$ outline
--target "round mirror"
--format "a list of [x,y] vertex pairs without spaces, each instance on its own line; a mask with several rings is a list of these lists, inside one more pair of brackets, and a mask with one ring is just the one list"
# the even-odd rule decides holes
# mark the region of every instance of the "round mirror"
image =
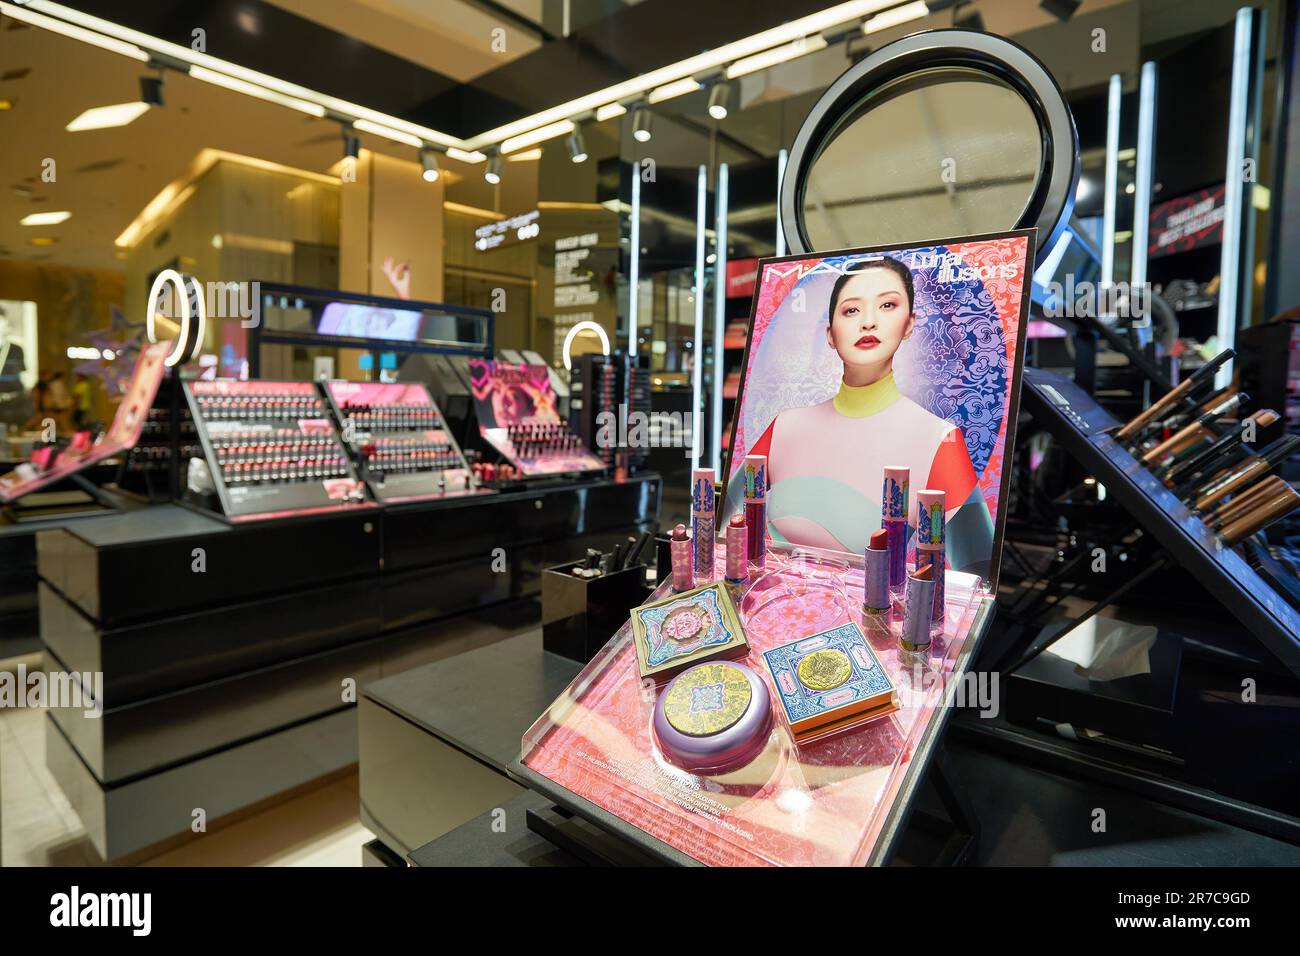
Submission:
[[805,179],[802,203],[806,236],[817,250],[918,241],[939,237],[982,234],[1006,229],[1021,219],[1037,188],[1043,161],[1043,147],[1034,113],[1022,96],[1000,79],[971,69],[940,67],[897,79],[873,93],[848,113],[816,156]]
[[941,30],[915,34],[882,47],[853,66],[832,85],[811,110],[793,144],[781,191],[781,216],[791,254],[978,235],[1037,226],[1037,251],[1048,249],[1069,218],[1079,171],[1077,136],[1064,96],[1044,66],[1023,48],[998,36],[959,30]]

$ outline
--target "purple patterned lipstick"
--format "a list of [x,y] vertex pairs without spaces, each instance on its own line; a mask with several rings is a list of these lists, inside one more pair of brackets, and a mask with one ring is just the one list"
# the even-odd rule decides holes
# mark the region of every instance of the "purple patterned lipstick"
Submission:
[[904,621],[900,642],[903,650],[913,652],[926,650],[931,643],[932,619],[934,600],[934,566],[926,563],[907,579]]
[[885,466],[884,471],[881,512],[883,529],[887,532],[889,584],[893,596],[901,596],[906,582],[906,546],[909,490],[909,468],[904,466]]
[[870,617],[881,617],[887,615],[891,607],[888,559],[888,533],[883,528],[872,533],[864,553],[864,599],[863,610]]
[[732,516],[726,530],[726,560],[725,583],[735,586],[743,585],[747,579],[748,539],[748,530],[743,513]]
[[714,581],[715,509],[715,485],[716,475],[713,468],[698,468],[693,471],[691,492],[692,508],[692,533],[694,540],[694,568],[696,579],[700,581]]
[[915,566],[919,568],[926,563],[931,564],[934,570],[934,605],[932,618],[941,628],[945,615],[945,590],[946,544],[945,494],[942,490],[919,490],[917,496],[916,553]]
[[673,529],[670,536],[670,546],[672,585],[673,590],[678,592],[692,590],[694,586],[694,560],[692,542],[685,525],[679,523]]
[[765,569],[767,520],[766,509],[767,483],[767,455],[746,455],[743,464],[745,521],[748,528],[748,562],[758,570]]

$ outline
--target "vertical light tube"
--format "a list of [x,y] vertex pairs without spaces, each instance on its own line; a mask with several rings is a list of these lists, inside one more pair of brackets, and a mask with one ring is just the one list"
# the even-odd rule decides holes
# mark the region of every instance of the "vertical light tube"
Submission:
[[1109,80],[1104,193],[1102,248],[1101,285],[1104,289],[1110,287],[1114,280],[1114,270],[1116,207],[1120,121],[1122,94],[1122,79],[1120,74],[1113,74]]
[[726,162],[718,166],[718,176],[716,188],[716,217],[715,312],[713,359],[713,390],[711,435],[712,445],[712,465],[717,476],[722,480],[721,461],[721,436],[723,420],[724,382],[726,371],[725,360],[725,341],[728,245],[727,226],[729,170]]
[[[1225,180],[1225,190],[1217,333],[1219,350],[1235,346],[1235,332],[1243,302],[1249,302],[1248,295],[1243,296],[1240,269],[1241,264],[1243,205],[1245,188],[1246,132],[1251,54],[1252,11],[1249,7],[1236,11]],[[1226,387],[1231,379],[1233,362],[1229,359],[1216,373],[1216,387]],[[1244,285],[1249,290],[1249,280]]]
[[639,162],[633,161],[631,224],[630,244],[631,248],[629,286],[629,308],[628,313],[629,331],[628,358],[635,358],[637,353],[639,289],[640,232],[639,226],[640,214],[640,173]]
[[1146,282],[1148,253],[1149,225],[1155,145],[1155,113],[1158,74],[1156,64],[1149,60],[1141,67],[1139,97],[1139,110],[1133,223],[1132,255],[1130,280],[1131,296],[1137,295]]
[[776,226],[776,256],[782,256],[786,254],[786,244],[783,229],[783,223],[781,213],[781,194],[788,156],[786,149],[781,149],[778,154],[777,161],[777,203]]
[[693,470],[699,467],[701,452],[702,415],[701,410],[703,354],[703,334],[705,283],[705,260],[707,181],[707,169],[702,163],[698,171],[697,194],[696,247],[694,310],[693,370],[692,379],[692,419],[691,464]]

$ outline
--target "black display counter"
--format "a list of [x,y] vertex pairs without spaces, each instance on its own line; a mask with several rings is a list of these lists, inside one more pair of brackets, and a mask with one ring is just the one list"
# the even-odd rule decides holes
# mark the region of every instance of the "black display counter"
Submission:
[[[523,732],[578,674],[579,663],[543,650],[541,632],[535,627],[473,650],[366,685],[358,707],[361,821],[398,858],[481,814],[490,813],[525,791],[506,775],[506,767],[517,757]],[[490,640],[507,629],[483,615],[468,615],[448,627],[448,639],[457,641]]]
[[37,534],[41,639],[50,669],[103,673],[102,713],[52,708],[47,721],[47,763],[103,857],[115,860],[190,829],[199,808],[209,821],[353,764],[356,760],[357,688],[440,656],[451,616],[539,594],[541,569],[582,555],[587,547],[605,548],[657,523],[661,490],[659,476],[648,473],[621,483],[605,480],[558,482],[517,491],[235,525],[179,505],[161,505],[82,521]]

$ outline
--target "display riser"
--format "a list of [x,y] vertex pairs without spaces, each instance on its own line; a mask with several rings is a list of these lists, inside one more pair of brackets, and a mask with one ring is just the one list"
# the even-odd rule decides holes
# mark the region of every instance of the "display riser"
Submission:
[[[447,502],[425,509],[406,507],[253,526],[234,526],[170,505],[145,510],[134,521],[43,531],[38,542],[42,639],[49,669],[103,672],[103,714],[88,717],[82,709],[51,710],[51,726],[76,763],[49,758],[56,778],[79,796],[73,806],[86,808],[97,847],[117,858],[189,829],[189,814],[167,833],[130,820],[132,801],[114,794],[152,792],[141,785],[164,777],[180,802],[210,809],[212,797],[188,784],[209,779],[200,768],[219,756],[228,772],[246,777],[266,776],[258,745],[344,713],[352,728],[346,764],[356,760],[354,695],[344,699],[345,681],[358,693],[367,682],[464,649],[449,626],[456,615],[539,593],[542,568],[615,543],[658,520],[659,480],[652,474],[624,484],[602,482]],[[256,791],[258,800],[284,789],[279,771],[230,791],[221,813],[243,806],[239,794]],[[204,548],[206,571],[191,571],[193,549]]]
[[521,793],[523,789],[500,772],[469,756],[365,696],[358,705],[359,750],[363,755],[360,777],[361,823],[373,832],[384,846],[402,856]]
[[119,860],[180,835],[192,833],[196,810],[202,809],[209,829],[224,816],[346,768],[356,761],[356,717],[350,708],[116,787],[105,788],[96,780],[51,715],[46,718],[46,766],[79,817],[94,847],[105,860]]

